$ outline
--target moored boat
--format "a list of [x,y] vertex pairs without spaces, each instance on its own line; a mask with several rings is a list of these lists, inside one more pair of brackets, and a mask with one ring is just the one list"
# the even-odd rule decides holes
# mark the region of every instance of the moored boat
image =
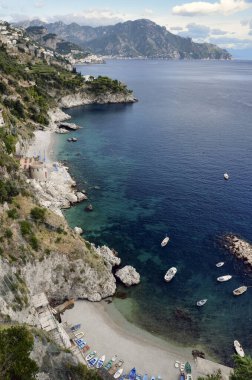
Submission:
[[136,376],[136,369],[134,368],[130,371],[129,375],[128,379],[129,377],[129,380],[135,380]]
[[85,360],[88,361],[93,358],[96,354],[96,351],[94,351],[92,352],[85,357]]
[[143,380],[148,380],[148,375],[146,373],[143,377]]
[[192,375],[188,373],[187,375],[186,373],[186,379],[184,380],[193,380]]
[[171,267],[166,273],[164,277],[164,278],[166,282],[170,282],[174,276],[175,276],[177,272],[177,268],[173,267]]
[[97,362],[96,367],[97,368],[101,368],[103,365],[105,361],[105,355],[104,355],[102,356],[101,356]]
[[216,267],[222,267],[224,264],[224,262],[218,262],[216,265]]
[[203,306],[207,301],[207,299],[203,299],[198,301],[197,301],[196,305],[197,303],[197,306]]
[[166,237],[162,240],[161,245],[162,247],[166,246],[169,241],[169,238],[166,234]]
[[74,332],[80,329],[81,325],[82,324],[77,324],[75,325],[70,328],[72,332]]
[[123,372],[123,368],[119,368],[121,369],[118,369],[116,373],[115,373],[113,377],[116,379],[120,377],[121,376]]
[[236,351],[239,356],[244,357],[245,355],[244,351],[240,343],[238,342],[240,341],[235,340],[234,342],[234,346]]
[[90,367],[94,367],[96,364],[98,360],[98,357],[93,357],[95,358],[90,359],[87,364],[89,368]]
[[182,373],[180,375],[180,380],[185,380],[185,375],[186,374]]
[[224,179],[227,180],[229,179],[229,177],[228,173],[224,173]]
[[230,275],[223,275],[225,276],[221,276],[217,278],[217,281],[222,282],[224,282],[229,280],[233,277]]
[[247,291],[247,286],[242,286],[238,288],[234,290],[233,289],[233,294],[236,296],[240,295]]
[[189,362],[186,362],[185,365],[185,370],[187,374],[190,374],[191,372],[191,366]]

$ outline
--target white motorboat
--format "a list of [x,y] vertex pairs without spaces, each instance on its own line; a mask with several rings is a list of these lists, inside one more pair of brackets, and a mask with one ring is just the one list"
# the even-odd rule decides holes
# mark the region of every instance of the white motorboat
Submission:
[[111,360],[113,362],[117,359],[117,355],[114,355]]
[[174,366],[176,367],[174,368],[179,368],[180,364],[180,361],[176,360]]
[[234,346],[236,351],[239,356],[244,357],[245,355],[244,351],[240,343],[238,342],[240,341],[235,340],[234,342]]
[[174,267],[171,267],[166,273],[164,277],[164,278],[166,282],[170,282],[175,275],[176,275],[177,271],[178,270]]
[[166,246],[169,241],[169,238],[166,234],[166,237],[162,240],[161,245],[162,247]]
[[197,306],[201,306],[205,305],[205,304],[207,301],[207,299],[204,299],[197,301],[197,304],[196,302]]
[[238,288],[233,291],[233,294],[237,296],[242,294],[247,291],[247,286],[242,286]]
[[97,368],[101,368],[103,365],[105,361],[105,355],[104,355],[102,356],[101,356],[97,362],[96,367]]
[[229,179],[229,177],[228,173],[224,173],[224,179],[227,180]]
[[120,377],[121,376],[123,372],[123,368],[119,368],[121,369],[118,369],[116,373],[114,375],[115,380],[116,379]]
[[224,262],[218,262],[216,265],[216,267],[222,267],[224,264]]
[[190,374],[186,374],[186,379],[184,380],[193,380],[192,375]]
[[230,275],[223,275],[225,276],[221,276],[217,278],[217,281],[222,282],[224,282],[229,280],[233,277]]

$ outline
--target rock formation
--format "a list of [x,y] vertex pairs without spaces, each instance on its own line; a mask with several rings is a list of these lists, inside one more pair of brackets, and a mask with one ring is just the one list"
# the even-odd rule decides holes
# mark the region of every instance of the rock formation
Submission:
[[224,247],[227,249],[238,258],[244,260],[244,262],[252,267],[252,244],[240,238],[236,235],[230,234],[226,235],[225,235],[223,239]]
[[124,285],[129,286],[134,285],[140,283],[140,276],[139,274],[134,267],[128,265],[122,268],[117,271],[116,270],[115,276],[119,278]]

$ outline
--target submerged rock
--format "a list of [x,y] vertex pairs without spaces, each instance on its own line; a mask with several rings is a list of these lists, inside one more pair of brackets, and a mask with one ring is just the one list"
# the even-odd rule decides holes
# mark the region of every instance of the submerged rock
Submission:
[[134,267],[128,265],[122,268],[117,271],[116,270],[115,276],[119,278],[124,285],[129,286],[134,285],[140,283],[140,276],[139,274]]

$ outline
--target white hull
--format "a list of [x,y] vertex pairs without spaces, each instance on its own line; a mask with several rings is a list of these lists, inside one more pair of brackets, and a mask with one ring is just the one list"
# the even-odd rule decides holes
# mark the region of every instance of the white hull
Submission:
[[120,377],[122,375],[123,371],[122,367],[121,369],[120,369],[115,373],[113,377],[116,379]]
[[162,248],[163,247],[166,246],[169,241],[169,237],[166,236],[166,239],[165,237],[161,243]]
[[233,291],[233,294],[236,296],[240,295],[247,291],[247,287],[246,286],[242,286],[238,288]]
[[244,351],[240,343],[236,340],[234,342],[234,346],[236,351],[239,356],[244,357],[245,355]]
[[229,280],[233,277],[230,275],[224,275],[226,276],[221,276],[217,278],[217,281],[222,282],[224,282]]
[[169,269],[166,273],[164,277],[164,278],[166,282],[170,282],[176,274],[177,273],[177,269],[174,267],[173,267]]
[[198,307],[205,305],[207,301],[207,299],[203,299],[197,302],[197,306],[200,306]]
[[224,264],[224,262],[218,262],[216,265],[216,267],[222,267]]

